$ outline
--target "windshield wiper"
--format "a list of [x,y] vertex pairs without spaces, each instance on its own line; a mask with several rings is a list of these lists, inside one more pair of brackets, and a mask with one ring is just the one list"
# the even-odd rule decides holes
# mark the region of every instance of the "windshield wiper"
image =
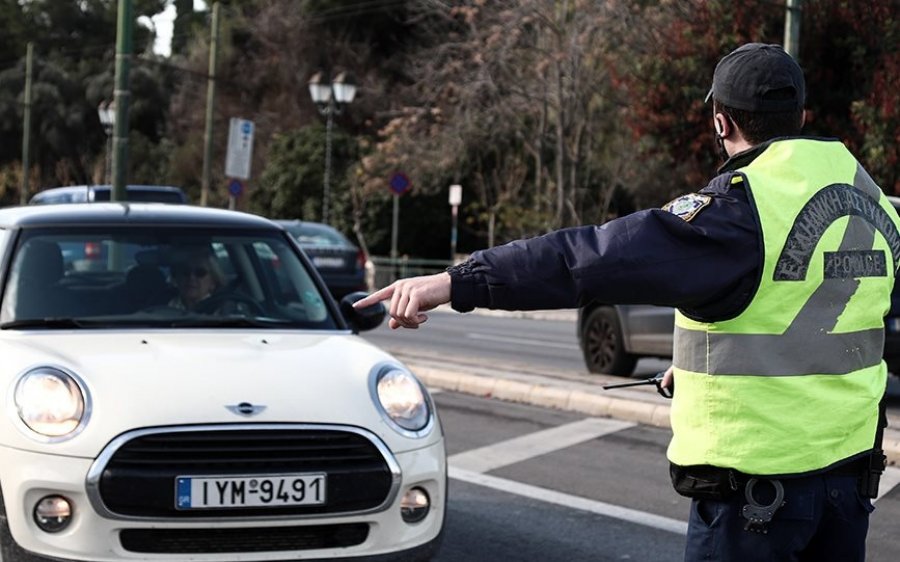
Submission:
[[94,323],[73,318],[55,317],[50,318],[33,318],[10,321],[0,324],[0,329],[36,328],[57,329],[86,328]]

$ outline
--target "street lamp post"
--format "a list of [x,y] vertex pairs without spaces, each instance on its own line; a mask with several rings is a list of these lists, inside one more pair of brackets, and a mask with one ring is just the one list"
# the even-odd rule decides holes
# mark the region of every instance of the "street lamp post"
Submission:
[[98,115],[101,124],[107,137],[107,141],[105,161],[105,167],[104,182],[111,185],[111,171],[112,135],[115,124],[116,115],[115,110],[115,103],[113,99],[108,101],[102,101],[98,107]]
[[326,117],[326,143],[325,166],[323,185],[322,218],[322,223],[328,223],[329,215],[330,182],[331,162],[331,141],[334,115],[340,114],[345,106],[353,101],[357,88],[351,76],[345,72],[339,73],[330,84],[324,72],[317,72],[310,78],[308,85],[311,98],[316,105],[320,113]]

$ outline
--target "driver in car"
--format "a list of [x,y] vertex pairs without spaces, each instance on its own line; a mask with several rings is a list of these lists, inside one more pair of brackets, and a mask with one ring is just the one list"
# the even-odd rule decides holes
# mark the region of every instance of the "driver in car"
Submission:
[[171,268],[172,280],[179,293],[168,303],[170,307],[188,311],[194,311],[197,304],[225,286],[225,278],[214,257],[208,248],[194,247],[178,252]]

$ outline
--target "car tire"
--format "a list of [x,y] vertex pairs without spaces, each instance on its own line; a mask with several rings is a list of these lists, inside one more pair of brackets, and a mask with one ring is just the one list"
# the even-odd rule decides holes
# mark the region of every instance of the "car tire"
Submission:
[[637,357],[626,352],[620,321],[615,309],[611,307],[598,307],[590,312],[583,324],[581,342],[586,365],[590,373],[607,374],[621,376],[630,376],[633,372],[637,361]]

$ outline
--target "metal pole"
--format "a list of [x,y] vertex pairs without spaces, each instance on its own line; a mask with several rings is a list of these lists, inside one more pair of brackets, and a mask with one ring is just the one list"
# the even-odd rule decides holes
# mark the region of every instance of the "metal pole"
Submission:
[[329,218],[330,180],[332,143],[333,117],[335,111],[335,107],[333,94],[329,101],[326,112],[326,143],[325,168],[323,186],[323,201],[322,222],[328,224]]
[[450,258],[452,264],[455,259],[457,243],[457,233],[458,211],[458,205],[452,205],[452,218],[451,241],[451,247]]
[[784,47],[786,52],[796,60],[799,60],[799,46],[801,13],[801,0],[786,0],[786,6],[784,40]]
[[399,195],[395,193],[393,196],[393,215],[392,224],[391,247],[391,259],[396,260],[398,253],[397,244],[398,246],[398,235],[399,213]]
[[106,150],[105,167],[104,182],[110,185],[112,180],[111,175],[111,171],[112,137],[112,132],[110,127],[105,128],[106,138]]
[[129,125],[128,121],[130,92],[129,79],[132,45],[132,29],[133,25],[132,0],[118,0],[117,40],[115,70],[115,88],[114,92],[115,112],[112,171],[113,179],[111,194],[111,201],[126,201],[127,165],[129,148],[128,143],[128,137]]
[[22,152],[22,185],[20,195],[20,204],[23,205],[27,204],[30,189],[29,185],[31,164],[30,159],[31,116],[32,102],[33,51],[33,42],[27,43],[26,60],[26,76],[24,98],[24,106]]
[[201,186],[201,206],[207,206],[209,198],[212,152],[214,106],[216,85],[216,75],[219,34],[219,19],[220,5],[218,1],[213,4],[211,27],[211,38],[209,58],[208,77],[204,141],[204,155]]

